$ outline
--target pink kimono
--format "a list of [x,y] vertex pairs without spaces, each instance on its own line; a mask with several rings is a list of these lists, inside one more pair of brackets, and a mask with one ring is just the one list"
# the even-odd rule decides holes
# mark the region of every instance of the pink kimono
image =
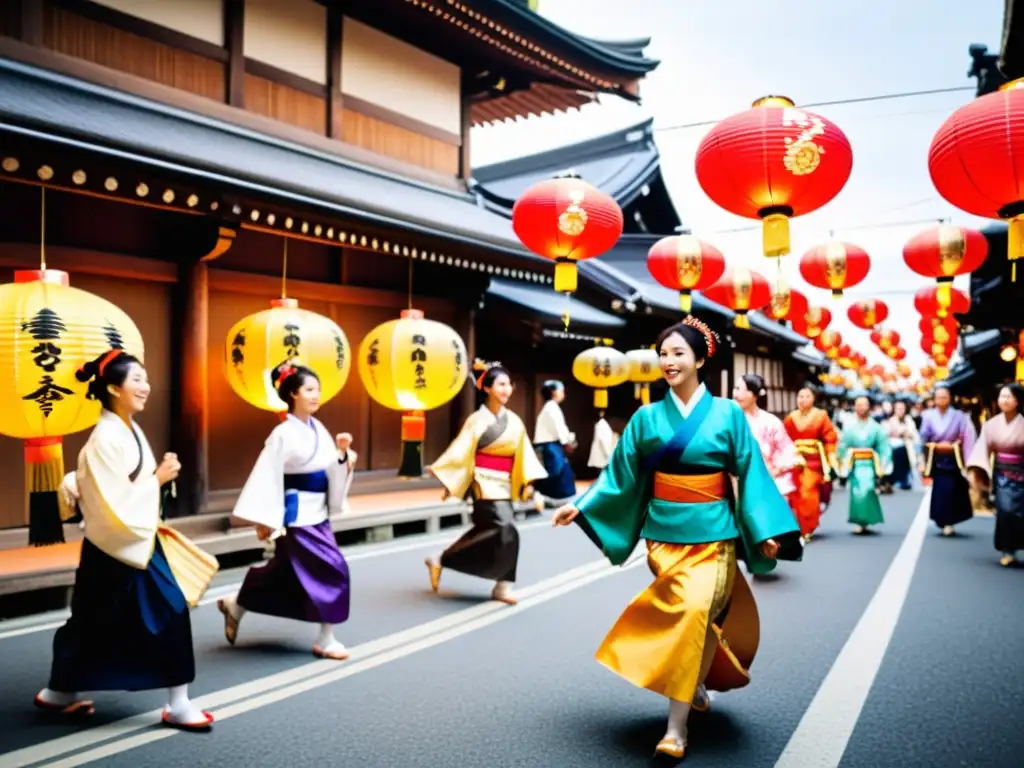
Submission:
[[747,413],[747,419],[769,471],[773,476],[780,493],[788,499],[796,490],[792,471],[800,464],[801,460],[795,445],[786,430],[782,421],[772,414],[757,408],[753,414]]

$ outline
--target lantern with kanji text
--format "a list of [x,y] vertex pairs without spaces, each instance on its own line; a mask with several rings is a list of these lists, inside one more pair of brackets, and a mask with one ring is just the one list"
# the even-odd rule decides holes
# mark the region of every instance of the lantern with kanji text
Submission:
[[427,319],[421,310],[409,309],[401,312],[400,318],[383,323],[370,331],[360,344],[357,363],[359,375],[370,397],[385,408],[402,412],[401,434],[402,440],[402,455],[398,474],[402,477],[420,477],[423,473],[422,446],[425,436],[425,412],[441,407],[456,397],[468,380],[470,369],[465,343],[454,329],[442,323]]
[[848,181],[852,168],[852,151],[848,139],[836,125],[822,116],[795,107],[790,98],[770,96],[757,100],[750,109],[719,122],[703,139],[697,149],[695,165],[698,182],[709,198],[726,210],[743,217],[762,220],[763,254],[768,257],[780,257],[790,252],[789,218],[817,210],[834,198]]
[[279,398],[271,378],[272,371],[284,362],[305,366],[314,372],[320,381],[320,405],[324,405],[341,391],[347,381],[351,367],[351,352],[348,340],[341,328],[330,318],[299,307],[298,301],[289,297],[270,300],[270,308],[244,317],[232,326],[226,335],[224,349],[224,373],[233,391],[241,398],[254,407],[284,415],[289,406]]
[[725,259],[719,250],[691,235],[674,235],[660,239],[650,248],[647,258],[648,269],[653,278],[662,286],[679,292],[681,310],[690,314],[692,307],[691,291],[702,290],[714,284],[725,272]]
[[810,248],[801,258],[799,265],[800,273],[807,282],[813,286],[831,291],[834,298],[842,298],[844,290],[862,282],[870,270],[870,258],[865,250],[853,244],[838,242],[832,242]]
[[703,292],[706,298],[727,307],[735,312],[734,325],[740,328],[750,328],[747,312],[759,309],[771,302],[771,291],[768,281],[759,273],[743,267],[730,267],[716,283]]
[[579,353],[574,360],[572,367],[573,376],[581,383],[594,389],[594,407],[600,410],[608,408],[608,388],[617,386],[629,380],[630,370],[630,362],[626,355],[611,347],[609,340],[603,340],[594,347]]
[[554,290],[563,293],[574,293],[577,287],[577,271],[576,262],[601,255],[613,247],[623,232],[623,215],[620,207],[613,198],[573,174],[538,182],[525,191],[512,207],[512,222],[514,231],[525,247],[536,254],[555,261]]
[[644,404],[650,404],[650,384],[661,379],[660,358],[658,352],[650,348],[642,348],[628,351],[626,355],[629,365],[629,381],[634,384],[634,396]]
[[772,318],[778,321],[790,321],[795,330],[798,324],[804,323],[804,318],[809,308],[808,300],[802,293],[795,291],[780,274],[770,285],[771,295],[768,311]]
[[954,206],[968,213],[987,218],[1008,220],[1008,256],[1012,264],[1012,279],[1016,279],[1016,261],[1024,252],[1024,176],[1020,172],[1024,154],[1024,80],[1014,80],[1001,86],[999,90],[968,102],[953,113],[936,132],[929,149],[928,164],[931,178],[939,194]]
[[11,375],[0,378],[0,434],[24,441],[25,465],[29,520],[29,544],[38,546],[64,542],[62,518],[69,519],[73,510],[62,510],[57,494],[64,477],[62,437],[93,427],[100,415],[100,402],[86,398],[87,384],[77,381],[76,372],[82,365],[111,350],[121,350],[142,360],[145,352],[141,334],[129,316],[111,302],[71,286],[67,272],[45,269],[14,272],[14,282],[0,286],[0,366]]
[[848,308],[847,313],[849,320],[857,327],[867,330],[871,330],[888,318],[889,312],[887,305],[883,301],[869,300],[856,302]]

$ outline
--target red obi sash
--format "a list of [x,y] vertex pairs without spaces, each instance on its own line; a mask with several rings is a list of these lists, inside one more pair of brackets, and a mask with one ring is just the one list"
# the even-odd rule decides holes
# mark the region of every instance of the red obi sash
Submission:
[[509,473],[511,474],[514,464],[514,456],[505,457],[492,455],[478,452],[475,456],[475,466],[479,468]]

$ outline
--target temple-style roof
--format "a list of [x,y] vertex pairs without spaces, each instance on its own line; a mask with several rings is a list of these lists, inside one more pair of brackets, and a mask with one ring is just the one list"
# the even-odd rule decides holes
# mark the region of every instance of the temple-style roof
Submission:
[[471,119],[476,125],[534,114],[541,114],[575,108],[594,100],[597,94],[606,93],[634,101],[639,100],[639,81],[660,63],[643,55],[650,39],[607,42],[580,36],[554,23],[517,0],[375,0],[371,3],[349,3],[344,13],[463,67],[465,92],[473,100]]
[[530,186],[562,172],[571,171],[612,197],[625,210],[661,176],[660,157],[653,135],[653,118],[612,133],[574,144],[473,169],[471,189],[479,194],[486,207],[509,217],[515,201]]

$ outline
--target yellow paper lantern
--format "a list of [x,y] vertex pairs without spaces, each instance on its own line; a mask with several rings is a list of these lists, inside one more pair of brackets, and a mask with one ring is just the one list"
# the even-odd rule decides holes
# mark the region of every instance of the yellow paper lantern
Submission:
[[77,380],[75,373],[85,363],[112,349],[121,349],[143,360],[144,349],[141,334],[131,318],[115,305],[86,291],[70,287],[67,272],[42,269],[15,272],[13,283],[0,286],[0,365],[7,375],[0,378],[0,434],[25,441],[26,486],[29,494],[29,540],[34,546],[64,542],[57,492],[64,476],[62,437],[90,428],[97,422],[102,407],[97,400],[86,400],[87,384]]
[[402,457],[398,475],[405,477],[419,477],[423,474],[422,445],[425,435],[425,412],[445,405],[457,396],[467,381],[469,370],[468,356],[464,342],[454,329],[442,323],[426,319],[422,311],[411,309],[402,312],[400,318],[378,325],[363,340],[359,348],[358,365],[359,376],[372,399],[386,408],[402,412]]
[[646,405],[650,403],[650,384],[661,379],[660,358],[659,353],[647,347],[626,352],[626,357],[629,363],[629,381],[634,382],[634,396]]
[[321,406],[337,395],[345,385],[351,368],[351,355],[349,343],[342,329],[331,319],[308,310],[300,309],[296,299],[281,298],[270,301],[271,308],[245,317],[230,328],[225,341],[225,375],[231,387],[239,397],[257,408],[281,414],[287,411],[287,404],[280,399],[271,380],[271,373],[279,365],[287,361],[307,367],[316,373],[321,385]]
[[608,407],[608,388],[620,385],[629,379],[630,363],[626,355],[611,347],[599,345],[580,353],[574,360],[572,368],[573,376],[581,383],[595,389],[594,398],[594,408],[603,409]]

